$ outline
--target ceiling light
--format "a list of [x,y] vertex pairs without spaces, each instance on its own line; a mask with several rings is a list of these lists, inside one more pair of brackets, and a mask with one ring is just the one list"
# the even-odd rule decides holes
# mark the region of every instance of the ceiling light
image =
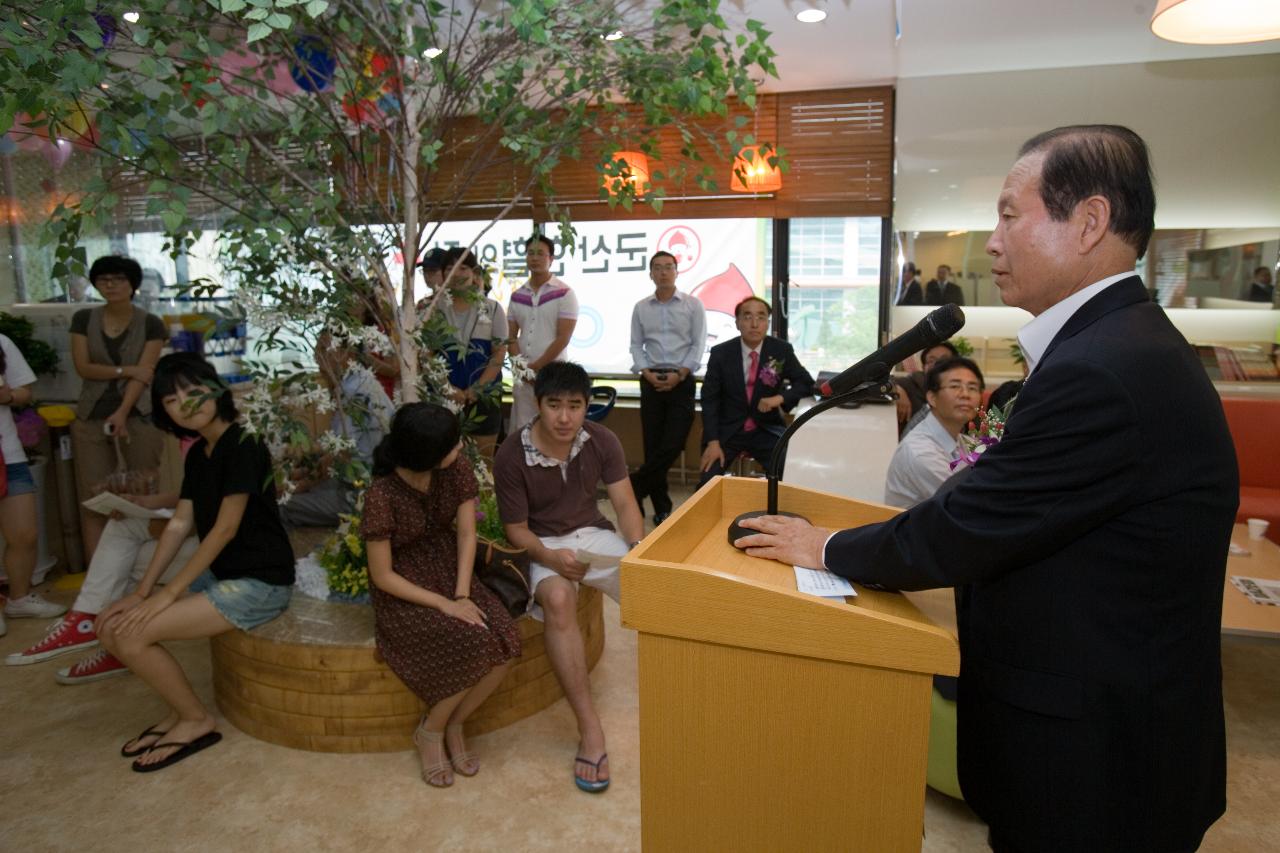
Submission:
[[929,168],[927,173],[934,174],[939,173],[940,169],[938,168]]
[[802,10],[796,14],[796,19],[803,23],[818,23],[826,19],[827,15],[825,10],[818,8],[809,8]]
[[1151,30],[1156,36],[1170,41],[1194,44],[1234,44],[1280,39],[1280,4],[1272,0],[1158,0],[1150,25]]
[[615,30],[604,36],[605,41],[616,41],[622,39],[624,35],[621,30]]
[[122,18],[129,23],[137,23],[140,18],[139,12],[135,11],[124,12]]
[[423,57],[427,59],[433,59],[439,56],[443,53],[443,50],[437,47],[431,47],[423,51]]

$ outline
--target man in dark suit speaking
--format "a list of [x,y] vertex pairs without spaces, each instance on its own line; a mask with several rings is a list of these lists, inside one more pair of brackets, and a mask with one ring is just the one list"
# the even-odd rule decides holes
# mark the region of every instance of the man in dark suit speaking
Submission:
[[1003,301],[1036,315],[1018,335],[1031,370],[999,444],[989,449],[954,487],[884,523],[834,532],[772,516],[747,524],[762,532],[737,541],[750,553],[903,589],[957,586],[961,657],[958,704],[960,781],[967,801],[988,824],[996,851],[1191,851],[1225,808],[1225,744],[1220,665],[1220,621],[1225,564],[1238,495],[1237,468],[1220,401],[1190,346],[1153,302],[1134,271],[1153,229],[1155,200],[1146,145],[1132,130],[1113,126],[1079,126],[1048,131],[1025,143],[998,197],[998,223],[987,245]]

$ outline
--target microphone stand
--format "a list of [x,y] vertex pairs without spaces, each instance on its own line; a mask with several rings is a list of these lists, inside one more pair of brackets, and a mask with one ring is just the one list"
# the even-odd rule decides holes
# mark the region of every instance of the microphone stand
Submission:
[[793,420],[780,437],[771,454],[767,471],[767,510],[746,512],[737,516],[728,529],[728,541],[732,546],[737,539],[758,532],[741,526],[743,520],[769,515],[781,515],[802,518],[799,514],[778,511],[778,489],[785,462],[784,458],[787,445],[792,435],[811,418],[831,408],[852,402],[860,402],[883,397],[892,393],[892,383],[889,377],[889,366],[886,365],[880,378],[866,381],[847,391],[822,400]]

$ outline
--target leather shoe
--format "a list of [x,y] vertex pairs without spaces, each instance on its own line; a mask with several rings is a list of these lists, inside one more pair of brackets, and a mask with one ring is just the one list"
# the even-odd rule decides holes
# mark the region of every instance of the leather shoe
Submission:
[[661,525],[670,515],[670,511],[666,512],[661,512],[655,513],[654,518],[654,522],[655,526]]

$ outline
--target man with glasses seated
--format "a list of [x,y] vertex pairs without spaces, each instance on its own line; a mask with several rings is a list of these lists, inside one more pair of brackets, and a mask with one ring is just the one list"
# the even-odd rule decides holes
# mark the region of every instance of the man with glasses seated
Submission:
[[926,399],[930,412],[919,425],[905,436],[895,450],[886,476],[885,503],[902,508],[909,508],[931,497],[953,472],[950,464],[960,452],[959,435],[977,415],[981,406],[984,383],[981,371],[972,360],[962,357],[952,357],[936,362],[926,375]]
[[668,493],[668,471],[683,450],[694,418],[695,402],[695,373],[700,367],[706,344],[705,309],[697,298],[676,290],[677,260],[670,252],[658,251],[653,254],[648,268],[656,291],[635,304],[631,322],[630,349],[633,361],[632,370],[640,375],[640,407],[645,463],[631,475],[632,486],[642,510],[644,498],[648,497],[653,505],[655,524],[661,524],[670,513],[673,505]]

